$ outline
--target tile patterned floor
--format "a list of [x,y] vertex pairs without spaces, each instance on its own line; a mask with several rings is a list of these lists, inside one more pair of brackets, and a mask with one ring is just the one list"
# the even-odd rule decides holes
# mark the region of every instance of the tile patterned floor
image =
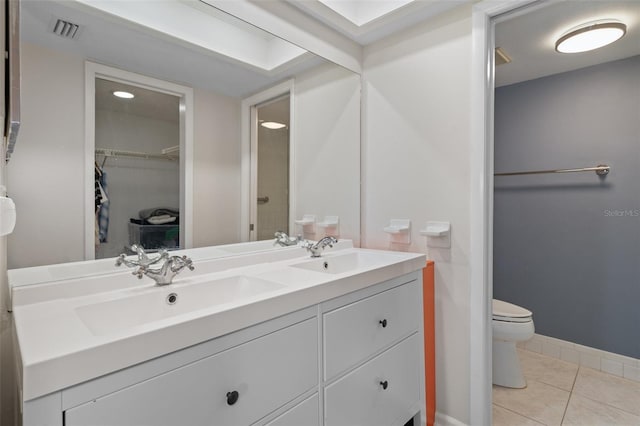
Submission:
[[640,383],[522,349],[517,349],[528,386],[524,389],[511,389],[497,386],[493,386],[493,426],[563,426],[567,425],[592,426],[640,426]]

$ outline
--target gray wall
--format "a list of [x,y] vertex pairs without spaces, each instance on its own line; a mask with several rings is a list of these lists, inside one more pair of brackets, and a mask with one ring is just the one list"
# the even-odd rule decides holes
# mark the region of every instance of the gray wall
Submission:
[[640,326],[640,56],[496,89],[495,172],[594,166],[601,163],[612,165],[612,172],[604,180],[593,173],[499,177],[495,179],[494,268],[494,297],[524,306],[532,311],[537,333],[633,357],[640,358],[640,341],[637,330]]

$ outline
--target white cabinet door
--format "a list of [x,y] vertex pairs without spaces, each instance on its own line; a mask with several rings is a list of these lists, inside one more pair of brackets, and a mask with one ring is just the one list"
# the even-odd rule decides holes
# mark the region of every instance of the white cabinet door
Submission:
[[412,282],[383,292],[329,312],[324,315],[324,379],[328,380],[334,377],[339,373],[353,367],[378,351],[419,329],[422,318],[420,286],[418,282]]
[[306,399],[281,415],[272,421],[265,424],[264,426],[319,426],[319,399],[317,393]]
[[420,343],[419,334],[416,333],[381,354],[325,388],[325,426],[387,426],[408,421],[415,413],[411,411],[420,400],[420,372],[419,365]]
[[312,318],[172,371],[66,411],[65,416],[65,426],[122,426],[126,425],[137,426],[190,426],[205,425],[238,426],[251,424],[317,385],[318,343],[316,318]]

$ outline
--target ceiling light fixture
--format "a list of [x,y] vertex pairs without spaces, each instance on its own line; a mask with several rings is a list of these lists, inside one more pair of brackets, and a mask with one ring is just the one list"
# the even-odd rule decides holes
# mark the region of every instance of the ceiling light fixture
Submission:
[[134,98],[134,94],[124,91],[114,91],[113,94],[114,96],[125,99],[129,99]]
[[616,41],[626,34],[626,25],[616,20],[599,20],[586,23],[571,29],[562,35],[557,41],[555,46],[555,50],[561,53],[577,53],[584,52],[600,48]]
[[286,124],[276,122],[266,121],[259,124],[262,126],[269,129],[280,129],[286,127]]

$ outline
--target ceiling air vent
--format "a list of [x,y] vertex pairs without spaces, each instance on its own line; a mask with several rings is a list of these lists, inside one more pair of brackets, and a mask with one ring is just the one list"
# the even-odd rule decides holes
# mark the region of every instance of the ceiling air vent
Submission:
[[78,38],[80,34],[81,27],[77,24],[61,19],[57,19],[54,24],[52,29],[53,33],[61,37],[74,40]]

